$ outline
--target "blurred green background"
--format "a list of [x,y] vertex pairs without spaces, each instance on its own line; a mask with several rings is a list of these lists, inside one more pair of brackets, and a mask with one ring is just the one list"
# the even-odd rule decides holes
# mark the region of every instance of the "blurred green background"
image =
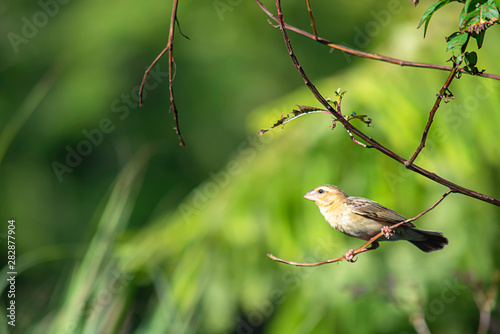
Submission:
[[[145,69],[167,43],[171,1],[124,1],[20,2],[9,0],[0,3],[0,127],[1,246],[6,255],[7,219],[16,219],[16,327],[7,326],[7,281],[3,279],[0,331],[15,333],[415,333],[472,333],[489,321],[489,332],[500,332],[500,313],[497,307],[499,208],[461,195],[450,195],[439,207],[415,222],[421,228],[443,231],[451,243],[442,251],[426,255],[408,243],[384,243],[378,251],[360,256],[357,264],[341,263],[315,268],[292,267],[270,261],[266,252],[295,261],[316,261],[336,257],[361,243],[329,228],[314,204],[302,199],[303,194],[321,183],[336,184],[349,194],[371,198],[411,218],[429,206],[447,189],[409,171],[378,152],[355,145],[340,126],[331,131],[331,116],[317,114],[304,117],[259,137],[257,133],[300,104],[318,106],[293,67],[280,34],[252,0],[180,1],[178,13],[181,31],[191,39],[175,34],[176,78],[174,88],[186,148],[179,146],[169,108],[167,58],[159,61],[142,109],[137,106],[137,93]],[[291,33],[292,44],[303,68],[324,95],[333,97],[338,87],[348,92],[343,101],[344,113],[368,114],[374,121],[373,128],[354,121],[366,133],[404,157],[410,157],[417,145],[436,94],[448,75],[444,72],[407,68],[350,57]],[[458,184],[500,198],[499,127],[500,82],[465,76],[451,84],[455,99],[440,108],[427,145],[416,163]],[[320,36],[347,46],[409,60],[446,64],[444,37],[455,31],[459,7],[444,9],[431,22],[426,40],[416,26],[429,1],[415,8],[410,1],[343,1],[312,3]],[[480,53],[478,67],[498,74],[499,35],[495,28],[489,30]],[[310,31],[310,24],[304,1],[285,2],[283,12],[288,23]],[[265,3],[274,13],[273,1]],[[85,152],[79,158],[69,152]]]

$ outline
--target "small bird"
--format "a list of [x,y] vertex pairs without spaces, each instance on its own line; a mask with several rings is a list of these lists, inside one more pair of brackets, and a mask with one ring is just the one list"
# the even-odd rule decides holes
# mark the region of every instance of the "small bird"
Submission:
[[424,230],[417,229],[410,221],[392,230],[386,227],[400,222],[406,220],[402,215],[371,200],[359,197],[351,197],[338,187],[333,185],[323,185],[315,188],[307,193],[304,198],[315,202],[326,220],[333,228],[349,236],[365,240],[369,240],[376,235],[385,229],[385,236],[382,236],[372,243],[371,249],[375,249],[379,246],[378,241],[389,240],[389,241],[406,240],[410,242],[424,252],[430,252],[442,249],[448,244],[448,241],[441,232]]

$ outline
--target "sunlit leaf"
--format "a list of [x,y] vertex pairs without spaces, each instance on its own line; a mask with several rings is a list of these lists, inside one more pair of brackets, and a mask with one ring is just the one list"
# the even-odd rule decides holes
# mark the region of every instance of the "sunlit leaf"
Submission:
[[498,22],[499,14],[495,0],[470,0],[465,3],[465,5],[459,19],[459,26],[461,31],[466,31],[471,33],[480,34],[484,32],[489,27]]
[[468,33],[464,33],[456,32],[454,33],[448,37],[448,43],[446,51],[451,50],[456,50],[460,52],[461,47],[467,42],[468,37]]
[[424,30],[424,38],[426,35],[426,33],[428,25],[433,14],[438,10],[449,3],[454,1],[456,0],[440,0],[439,2],[435,3],[429,7],[423,15],[423,16],[417,27],[417,29],[421,27],[421,26],[425,21]]
[[295,110],[295,109],[290,113],[285,116],[282,115],[280,119],[271,127],[267,129],[263,129],[258,132],[260,136],[269,131],[281,125],[283,126],[287,123],[299,117],[307,114],[320,112],[323,113],[328,113],[328,111],[324,109],[308,106],[301,105],[297,105],[298,109],[300,110]]

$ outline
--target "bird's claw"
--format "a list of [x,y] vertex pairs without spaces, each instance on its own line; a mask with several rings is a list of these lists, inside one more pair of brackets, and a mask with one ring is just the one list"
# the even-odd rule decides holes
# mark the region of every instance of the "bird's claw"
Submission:
[[394,232],[387,226],[383,226],[385,227],[382,227],[381,231],[386,238],[389,239],[390,237],[390,236],[394,235]]
[[350,249],[344,256],[345,260],[348,262],[349,262],[353,263],[357,261],[357,259],[354,259],[355,253],[353,249]]

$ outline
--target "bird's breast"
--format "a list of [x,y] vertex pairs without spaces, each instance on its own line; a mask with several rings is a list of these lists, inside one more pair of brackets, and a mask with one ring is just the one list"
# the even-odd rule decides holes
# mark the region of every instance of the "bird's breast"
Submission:
[[322,212],[328,223],[337,230],[349,236],[365,240],[368,240],[375,235],[379,233],[383,224],[380,223],[372,219],[353,213],[347,209],[326,210]]

